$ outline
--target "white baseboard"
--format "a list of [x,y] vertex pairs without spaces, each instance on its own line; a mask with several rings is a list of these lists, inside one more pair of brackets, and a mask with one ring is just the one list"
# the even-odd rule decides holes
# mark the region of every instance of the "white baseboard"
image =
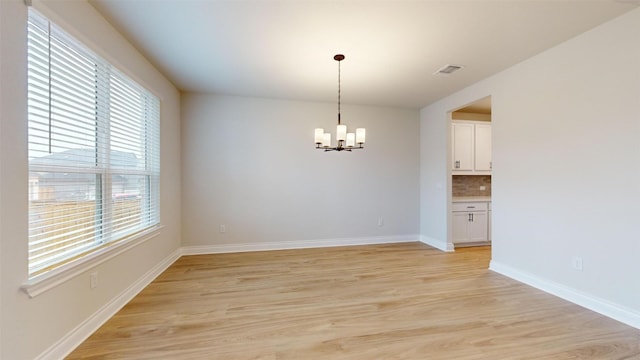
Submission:
[[70,353],[131,300],[159,275],[178,259],[182,254],[181,249],[177,249],[171,254],[151,269],[114,299],[105,305],[41,354],[35,360],[43,360],[62,359]]
[[453,243],[449,243],[445,241],[440,240],[425,236],[420,236],[420,242],[446,252],[453,252],[455,251]]
[[231,244],[216,244],[208,245],[186,246],[182,248],[182,255],[194,255],[209,254],[243,252],[258,251],[285,250],[294,249],[315,248],[345,246],[367,245],[396,243],[407,242],[415,242],[420,237],[417,235],[404,235],[400,236],[388,236],[372,237],[350,238],[329,239],[277,242],[255,243]]
[[512,267],[492,260],[489,269],[493,271],[563,299],[631,326],[640,329],[640,312],[591,295],[552,281],[547,280],[519,270]]

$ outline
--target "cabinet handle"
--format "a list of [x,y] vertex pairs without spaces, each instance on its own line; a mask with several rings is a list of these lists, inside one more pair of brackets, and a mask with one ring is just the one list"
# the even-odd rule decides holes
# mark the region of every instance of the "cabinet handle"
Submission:
[[475,206],[467,206],[467,208],[471,209],[475,209]]
[[490,169],[492,169],[492,161],[490,161]]
[[474,220],[474,217],[472,212],[470,215],[471,215],[471,222],[475,221]]
[[468,216],[468,222],[471,222],[471,213],[469,213]]
[[455,161],[455,168],[458,169],[460,168],[460,161]]

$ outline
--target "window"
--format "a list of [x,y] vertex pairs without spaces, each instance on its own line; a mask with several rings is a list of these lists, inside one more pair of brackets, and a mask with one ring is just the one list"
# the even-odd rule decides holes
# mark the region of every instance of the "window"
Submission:
[[29,173],[29,276],[33,277],[82,256],[159,225],[159,128],[160,104],[158,98],[110,65],[34,10],[30,8],[28,26],[28,137]]

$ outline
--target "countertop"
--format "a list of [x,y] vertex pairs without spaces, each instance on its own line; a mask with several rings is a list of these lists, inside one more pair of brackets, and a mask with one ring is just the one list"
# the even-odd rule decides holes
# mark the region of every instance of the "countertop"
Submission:
[[464,196],[460,197],[454,197],[452,198],[452,202],[491,202],[491,196]]

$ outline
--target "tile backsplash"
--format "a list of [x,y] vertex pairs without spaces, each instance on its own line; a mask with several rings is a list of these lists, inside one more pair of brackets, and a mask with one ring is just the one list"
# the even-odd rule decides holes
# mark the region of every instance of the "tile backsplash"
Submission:
[[[491,175],[453,175],[452,188],[452,196],[491,196]],[[485,186],[485,190],[480,190],[480,186]]]

